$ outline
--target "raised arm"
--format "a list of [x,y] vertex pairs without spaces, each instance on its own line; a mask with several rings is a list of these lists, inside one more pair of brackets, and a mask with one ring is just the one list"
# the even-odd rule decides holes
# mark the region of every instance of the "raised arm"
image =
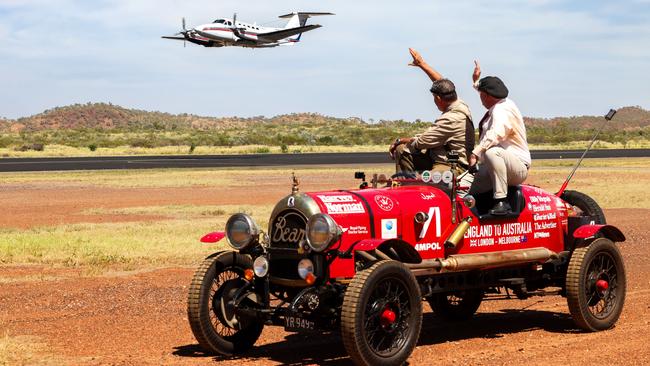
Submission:
[[481,69],[478,60],[474,60],[475,67],[474,68],[472,76],[473,84],[474,88],[477,89],[478,87],[478,83],[480,79],[481,73]]
[[418,67],[423,70],[432,81],[436,81],[444,78],[443,76],[425,62],[421,55],[415,49],[409,48],[410,53],[414,60],[408,65],[411,66]]

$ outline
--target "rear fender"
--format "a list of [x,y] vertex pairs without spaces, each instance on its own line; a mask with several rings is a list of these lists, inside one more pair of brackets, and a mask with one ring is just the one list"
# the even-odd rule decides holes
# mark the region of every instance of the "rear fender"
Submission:
[[[606,238],[610,239],[614,242],[624,242],[626,239],[623,233],[619,229],[614,226],[610,225],[583,225],[576,229],[573,233],[573,237],[577,239],[584,239],[591,238],[599,234]],[[589,242],[583,241],[585,245]]]
[[383,253],[394,259],[404,263],[420,263],[422,260],[419,254],[412,245],[404,241],[397,239],[388,240],[376,239],[367,239],[361,241],[355,245],[354,250],[357,251],[364,251],[369,252],[378,249]]
[[203,236],[200,240],[201,242],[206,243],[216,243],[223,239],[226,236],[225,232],[213,232]]

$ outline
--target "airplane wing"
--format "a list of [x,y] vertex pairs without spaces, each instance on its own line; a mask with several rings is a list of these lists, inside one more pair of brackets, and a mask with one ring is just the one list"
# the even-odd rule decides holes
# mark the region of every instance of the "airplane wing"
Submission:
[[309,25],[305,26],[297,27],[294,28],[284,29],[277,31],[265,33],[261,33],[257,35],[258,38],[270,41],[277,41],[286,38],[321,27],[321,25]]
[[180,40],[184,40],[182,41],[187,40],[184,37],[172,36],[162,36],[161,38],[165,39]]
[[294,13],[291,13],[279,16],[279,18],[290,18],[294,16],[295,15],[300,15],[308,17],[317,16],[331,15],[335,15],[335,14],[328,12],[298,12]]

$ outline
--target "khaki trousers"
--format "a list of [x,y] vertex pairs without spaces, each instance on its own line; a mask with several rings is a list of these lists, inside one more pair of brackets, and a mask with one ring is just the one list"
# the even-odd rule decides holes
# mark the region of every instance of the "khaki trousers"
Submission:
[[507,187],[521,184],[526,180],[528,173],[528,168],[520,159],[499,146],[495,146],[487,150],[484,154],[483,161],[479,166],[479,170],[474,177],[474,181],[470,190],[470,194],[474,194],[486,192],[494,189],[493,198],[500,199],[507,197]]

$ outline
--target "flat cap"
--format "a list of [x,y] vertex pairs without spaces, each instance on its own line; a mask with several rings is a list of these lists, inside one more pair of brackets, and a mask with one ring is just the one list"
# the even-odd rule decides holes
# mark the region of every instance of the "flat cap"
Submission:
[[488,76],[483,78],[479,81],[478,88],[479,91],[482,91],[495,98],[502,99],[508,96],[509,92],[502,80],[497,77],[492,76]]

